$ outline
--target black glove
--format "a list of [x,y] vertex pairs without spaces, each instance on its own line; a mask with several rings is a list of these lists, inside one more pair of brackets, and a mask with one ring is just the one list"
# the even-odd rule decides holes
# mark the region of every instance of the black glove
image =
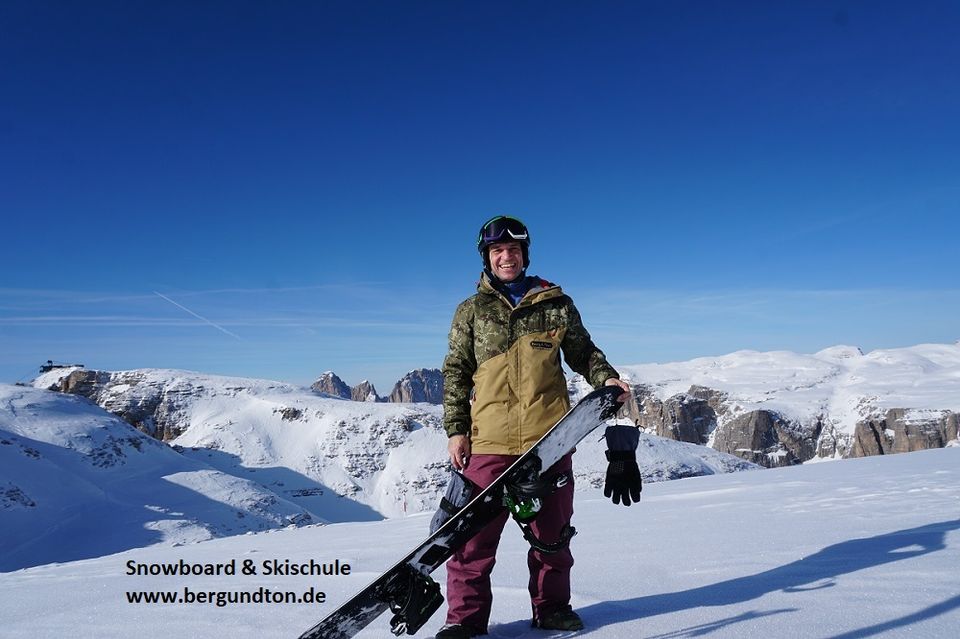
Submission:
[[604,489],[604,497],[612,497],[613,504],[620,504],[622,500],[624,506],[630,506],[632,502],[639,502],[642,489],[642,479],[636,460],[636,452],[626,451],[611,451],[607,450],[606,455],[609,462]]
[[605,454],[609,463],[604,488],[604,496],[612,499],[613,503],[628,506],[633,502],[639,502],[642,489],[642,479],[636,460],[636,449],[639,442],[639,432],[637,428],[629,426],[608,426],[605,433],[608,449]]

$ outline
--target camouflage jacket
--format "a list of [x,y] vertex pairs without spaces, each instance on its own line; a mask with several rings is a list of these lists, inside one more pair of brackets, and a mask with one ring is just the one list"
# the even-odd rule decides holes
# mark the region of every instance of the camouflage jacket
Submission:
[[455,312],[449,336],[449,350],[444,362],[444,424],[449,435],[470,433],[472,452],[484,454],[522,454],[569,410],[569,400],[561,363],[561,354],[569,367],[582,375],[596,388],[610,378],[619,376],[590,338],[572,301],[558,286],[539,279],[514,308],[506,298],[492,286],[485,273],[478,286],[478,293],[461,303]]

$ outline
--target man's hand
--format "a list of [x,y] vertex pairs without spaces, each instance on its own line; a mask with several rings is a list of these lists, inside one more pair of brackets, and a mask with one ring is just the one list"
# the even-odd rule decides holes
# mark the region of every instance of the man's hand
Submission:
[[448,451],[452,465],[456,470],[461,471],[468,465],[471,451],[471,443],[468,435],[454,435],[449,437],[448,444]]
[[618,402],[624,403],[628,401],[630,397],[630,386],[625,382],[617,378],[611,378],[613,377],[607,379],[604,383],[605,386],[618,386],[625,392],[618,397]]

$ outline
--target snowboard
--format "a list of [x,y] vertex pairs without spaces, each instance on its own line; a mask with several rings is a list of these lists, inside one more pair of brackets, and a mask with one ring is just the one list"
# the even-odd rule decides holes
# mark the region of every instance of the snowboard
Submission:
[[441,565],[504,509],[510,485],[534,483],[542,470],[548,469],[573,449],[587,435],[607,419],[613,417],[621,405],[616,399],[624,392],[619,386],[605,386],[588,394],[573,407],[539,440],[496,479],[405,557],[319,623],[300,635],[299,639],[349,639],[387,610],[394,613],[390,623],[393,635],[413,634],[420,629],[443,602],[439,584],[428,575]]

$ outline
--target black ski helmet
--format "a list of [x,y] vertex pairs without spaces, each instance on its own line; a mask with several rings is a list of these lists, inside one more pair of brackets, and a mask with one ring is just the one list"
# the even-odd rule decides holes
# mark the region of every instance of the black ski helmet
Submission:
[[515,241],[520,243],[523,256],[525,270],[529,265],[529,256],[530,236],[526,226],[519,219],[507,216],[497,216],[487,221],[480,229],[477,244],[478,250],[482,257],[485,268],[490,269],[488,249],[490,245],[500,242],[506,242]]

